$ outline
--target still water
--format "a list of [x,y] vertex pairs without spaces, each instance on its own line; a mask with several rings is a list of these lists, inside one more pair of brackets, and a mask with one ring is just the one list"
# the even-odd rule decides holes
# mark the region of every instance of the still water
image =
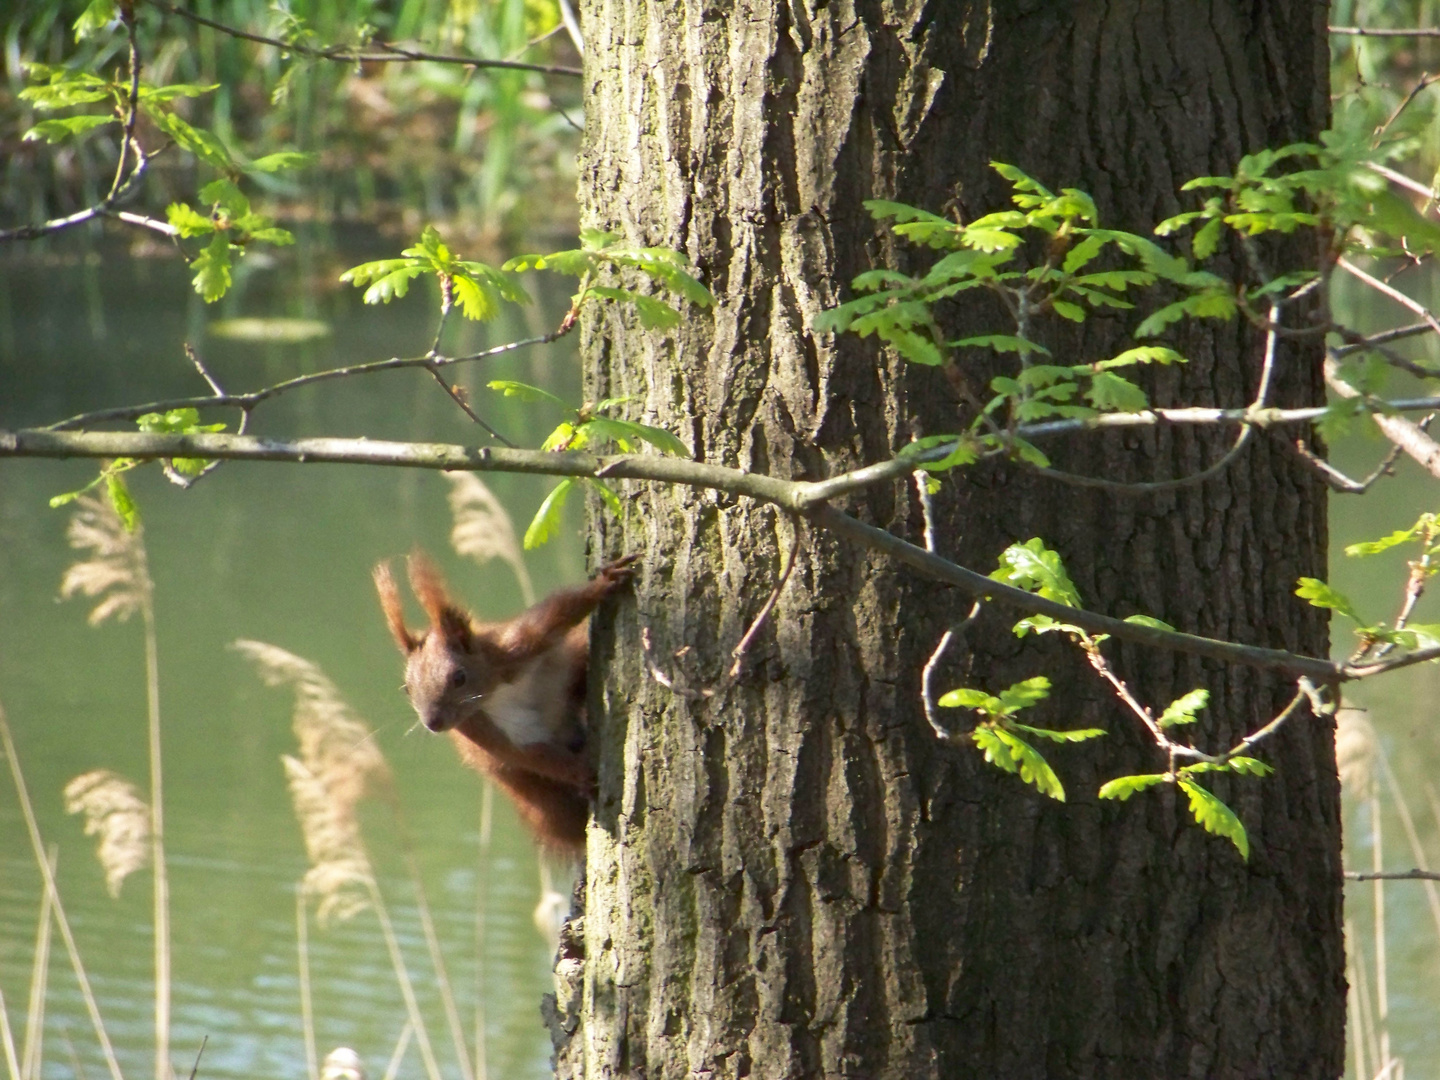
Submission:
[[[478,1006],[489,1076],[546,1076],[550,1051],[537,1006],[549,983],[550,946],[531,918],[542,889],[535,850],[502,800],[496,803],[492,842],[480,849],[480,783],[459,766],[447,742],[417,730],[400,686],[400,659],[384,628],[369,577],[372,564],[420,545],[431,551],[458,592],[487,617],[503,617],[524,605],[513,572],[497,561],[478,567],[449,551],[448,483],[437,474],[399,470],[231,463],[184,492],[150,468],[132,474],[155,589],[174,952],[174,1064],[186,1076],[204,1036],[203,1077],[304,1076],[294,894],[307,862],[279,760],[296,751],[289,692],[264,687],[250,663],[228,646],[239,637],[269,642],[318,664],[370,726],[392,769],[472,1053]],[[0,268],[0,428],[50,421],[91,408],[206,392],[181,348],[188,340],[227,389],[252,389],[307,370],[426,351],[433,335],[437,295],[423,281],[390,307],[370,308],[336,278],[345,267],[405,246],[364,236],[334,254],[304,241],[280,263],[254,265],[224,302],[207,308],[190,289],[186,267],[173,257],[98,257],[71,243],[8,253]],[[46,842],[59,848],[59,888],[125,1075],[153,1076],[150,873],[136,873],[112,901],[80,819],[66,815],[60,790],[75,775],[104,766],[148,785],[144,648],[140,619],[87,626],[88,601],[56,599],[63,571],[77,556],[65,544],[69,510],[49,510],[47,500],[93,477],[94,463],[13,461],[0,464],[0,691]],[[318,1052],[352,1046],[379,1080],[407,1018],[373,912],[324,930],[310,923],[309,948]],[[301,391],[261,408],[250,431],[481,442],[473,426],[423,372],[400,372]],[[7,771],[0,778],[0,986],[18,1039],[23,1028],[41,887]],[[378,804],[365,812],[364,831],[444,1076],[460,1076],[390,812]],[[485,417],[519,443],[534,445],[558,416],[488,393],[485,379],[508,378],[543,384],[568,399],[579,395],[573,347],[567,341],[462,374]],[[46,1077],[108,1075],[59,940],[52,955],[44,1057]],[[550,299],[485,326],[451,325],[446,345],[465,352],[553,328],[564,308],[567,282],[557,280]],[[578,514],[562,537],[526,559],[538,592],[584,574]],[[207,323],[261,315],[317,321],[326,334],[295,343],[207,333]],[[522,529],[549,486],[538,479],[495,477],[491,486]],[[413,1040],[400,1075],[424,1076]],[[562,865],[555,886],[569,896]]]
[[[549,944],[531,918],[542,888],[536,854],[504,803],[497,803],[492,842],[482,851],[479,784],[454,761],[447,744],[413,729],[396,654],[379,617],[368,572],[376,560],[426,546],[459,592],[487,617],[504,617],[523,603],[513,573],[498,561],[477,567],[450,552],[446,481],[431,473],[344,467],[230,463],[186,493],[149,469],[133,476],[155,588],[174,943],[174,1062],[183,1075],[205,1036],[204,1077],[303,1076],[294,894],[307,863],[279,762],[295,750],[289,694],[265,687],[230,643],[241,637],[273,643],[319,665],[369,725],[393,772],[467,1033],[480,1027],[488,1076],[547,1076],[549,1051],[536,1006],[549,984]],[[335,278],[348,265],[393,253],[402,243],[331,236],[243,270],[226,301],[208,308],[189,289],[187,270],[172,257],[97,256],[80,244],[11,251],[0,265],[0,428],[44,422],[102,406],[204,392],[181,347],[191,341],[224,387],[245,390],[322,367],[424,352],[433,333],[434,292],[421,283],[390,307],[368,308]],[[146,783],[144,643],[139,620],[90,628],[85,600],[57,601],[59,581],[75,555],[65,544],[68,511],[48,509],[48,498],[87,482],[94,465],[25,460],[0,462],[0,689],[46,841],[59,849],[59,886],[126,1076],[152,1076],[150,875],[137,873],[112,902],[80,821],[65,814],[60,790],[70,778],[100,766]],[[379,1080],[407,1021],[375,916],[368,912],[326,930],[310,927],[309,956],[319,1052],[351,1045]],[[300,391],[260,409],[251,431],[484,442],[423,373],[399,372]],[[1440,933],[1418,882],[1385,887],[1385,994],[1391,1045],[1413,1076],[1440,1075]],[[1432,664],[1358,689],[1352,700],[1368,709],[1432,865],[1440,864],[1440,825],[1426,800],[1440,755],[1435,729],[1440,673]],[[1334,498],[1332,581],[1373,617],[1392,617],[1403,581],[1403,554],[1363,561],[1343,557],[1343,546],[1406,526],[1436,504],[1434,482],[1407,464],[1365,498]],[[0,987],[16,1030],[22,1028],[41,888],[8,777],[0,776]],[[366,836],[444,1076],[459,1077],[391,814],[377,805],[365,817]],[[483,415],[518,443],[532,446],[559,417],[485,392],[487,378],[520,378],[576,400],[580,383],[570,342],[497,360],[460,376]],[[74,978],[58,945],[52,957],[44,1055],[46,1077],[106,1075]],[[563,280],[537,306],[486,326],[452,325],[449,348],[466,352],[550,329],[565,306]],[[526,562],[539,592],[581,576],[583,543],[575,524]],[[1379,992],[1373,887],[1350,885],[1346,903],[1365,956],[1371,998]],[[540,479],[497,476],[487,480],[522,528],[549,485]],[[1347,809],[1348,865],[1368,869],[1375,851],[1372,806],[1358,802]],[[1393,797],[1381,800],[1385,866],[1414,866]],[[1336,446],[1337,463],[1364,474],[1385,449],[1359,436]],[[412,1041],[399,1074],[424,1075]],[[1440,621],[1432,602],[1417,618]],[[1337,654],[1351,643],[1337,627]]]

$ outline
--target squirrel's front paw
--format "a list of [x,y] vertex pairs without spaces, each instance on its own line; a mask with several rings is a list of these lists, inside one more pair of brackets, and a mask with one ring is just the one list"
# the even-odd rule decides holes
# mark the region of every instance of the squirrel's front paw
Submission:
[[607,591],[615,591],[622,587],[629,582],[634,573],[636,564],[640,558],[639,554],[630,554],[601,567],[596,576],[606,587]]

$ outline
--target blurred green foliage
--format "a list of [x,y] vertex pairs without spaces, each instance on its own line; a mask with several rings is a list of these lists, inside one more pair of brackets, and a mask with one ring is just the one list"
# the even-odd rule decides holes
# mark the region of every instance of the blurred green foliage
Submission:
[[[481,244],[511,243],[535,227],[574,230],[574,155],[578,140],[580,80],[574,77],[436,63],[338,63],[236,38],[143,3],[137,7],[139,38],[146,82],[219,84],[214,93],[185,104],[185,120],[215,133],[237,156],[256,158],[279,146],[316,154],[316,167],[304,178],[269,176],[260,184],[269,212],[286,216],[388,223],[412,233],[420,220],[439,222]],[[435,53],[578,66],[579,56],[561,27],[557,0],[288,0],[191,0],[184,9],[246,32],[315,48],[383,41]],[[126,61],[125,34],[98,32],[76,42],[73,27],[85,7],[83,0],[22,0],[0,19],[0,217],[7,225],[38,221],[92,204],[108,189],[117,153],[118,130],[58,147],[19,138],[42,117],[22,97],[27,63],[63,64],[119,77]],[[203,181],[186,155],[166,154],[156,161],[139,211],[162,214],[167,203],[186,200]]]
[[[1386,127],[1394,113],[1429,75],[1440,70],[1440,37],[1366,37],[1338,34],[1331,36],[1331,81],[1335,128],[1350,138],[1373,137],[1383,129],[1386,137],[1419,136],[1423,147],[1416,178],[1429,182],[1440,169],[1440,113],[1436,106],[1440,85],[1423,87],[1399,117]],[[1333,0],[1328,21],[1335,27],[1395,28],[1440,27],[1440,0]]]

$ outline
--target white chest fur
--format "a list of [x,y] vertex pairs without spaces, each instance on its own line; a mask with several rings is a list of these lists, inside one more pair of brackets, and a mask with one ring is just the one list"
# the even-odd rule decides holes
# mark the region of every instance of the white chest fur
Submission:
[[571,724],[570,677],[569,666],[558,648],[541,655],[526,665],[515,679],[498,687],[485,696],[481,704],[487,716],[514,745],[521,746],[542,743],[555,743]]

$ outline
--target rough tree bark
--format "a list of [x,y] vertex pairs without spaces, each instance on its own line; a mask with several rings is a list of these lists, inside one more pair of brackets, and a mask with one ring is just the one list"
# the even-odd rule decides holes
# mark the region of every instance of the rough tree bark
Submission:
[[[797,526],[775,510],[722,496],[626,483],[627,518],[597,523],[606,552],[645,552],[635,598],[595,630],[601,789],[589,851],[587,916],[563,963],[557,1061],[563,1076],[1148,1077],[1327,1077],[1342,1073],[1344,1002],[1337,783],[1329,724],[1304,716],[1267,746],[1277,777],[1215,784],[1251,832],[1251,860],[1196,828],[1168,789],[1115,806],[1094,797],[1103,779],[1165,765],[1073,650],[1009,633],[1010,614],[987,611],[946,665],[940,685],[995,689],[1044,671],[1056,688],[1036,722],[1108,728],[1108,738],[1051,754],[1071,797],[1061,806],[984,763],[973,747],[938,743],[919,708],[920,669],[943,628],[965,612],[962,600],[802,526],[795,572],[736,682],[727,679],[731,651],[779,575]],[[803,0],[589,0],[585,5],[587,128],[581,165],[584,223],[685,251],[702,269],[718,301],[666,340],[610,313],[584,326],[589,396],[633,394],[637,416],[680,432],[701,459],[785,476],[814,478],[889,456],[915,434],[956,430],[957,402],[940,375],[808,329],[887,248],[861,202],[877,196],[976,215],[1006,206],[1008,192],[986,163],[1009,160],[1048,184],[1092,191],[1107,224],[1142,232],[1181,207],[1177,190],[1188,177],[1232,169],[1241,153],[1312,136],[1328,122],[1325,4],[1319,0],[896,0],[892,3]],[[1138,499],[1069,488],[1003,463],[955,476],[938,498],[942,555],[988,570],[1006,544],[1038,535],[1062,552],[1089,606],[1117,615],[1146,612],[1188,630],[1323,655],[1327,628],[1292,592],[1297,575],[1324,575],[1325,496],[1276,438],[1260,437],[1224,476],[1192,489]],[[1200,744],[1217,749],[1270,716],[1293,689],[1254,672],[1128,647],[1112,653],[1145,700],[1159,705],[1200,684],[1213,693]],[[1174,339],[1191,363],[1158,374],[1150,388],[1157,401],[1241,406],[1256,388],[1261,340],[1235,323],[1187,328]],[[1117,479],[1164,479],[1196,471],[1221,455],[1233,434],[1174,430],[1050,446],[1058,464]],[[897,485],[853,501],[848,509],[914,540],[922,528],[914,487]],[[1123,349],[1127,320],[1110,316],[1044,339],[1078,361]],[[1275,402],[1319,401],[1318,356],[1284,347]],[[948,317],[965,332],[1004,331],[996,311],[959,305]],[[988,358],[967,357],[984,380]]]

